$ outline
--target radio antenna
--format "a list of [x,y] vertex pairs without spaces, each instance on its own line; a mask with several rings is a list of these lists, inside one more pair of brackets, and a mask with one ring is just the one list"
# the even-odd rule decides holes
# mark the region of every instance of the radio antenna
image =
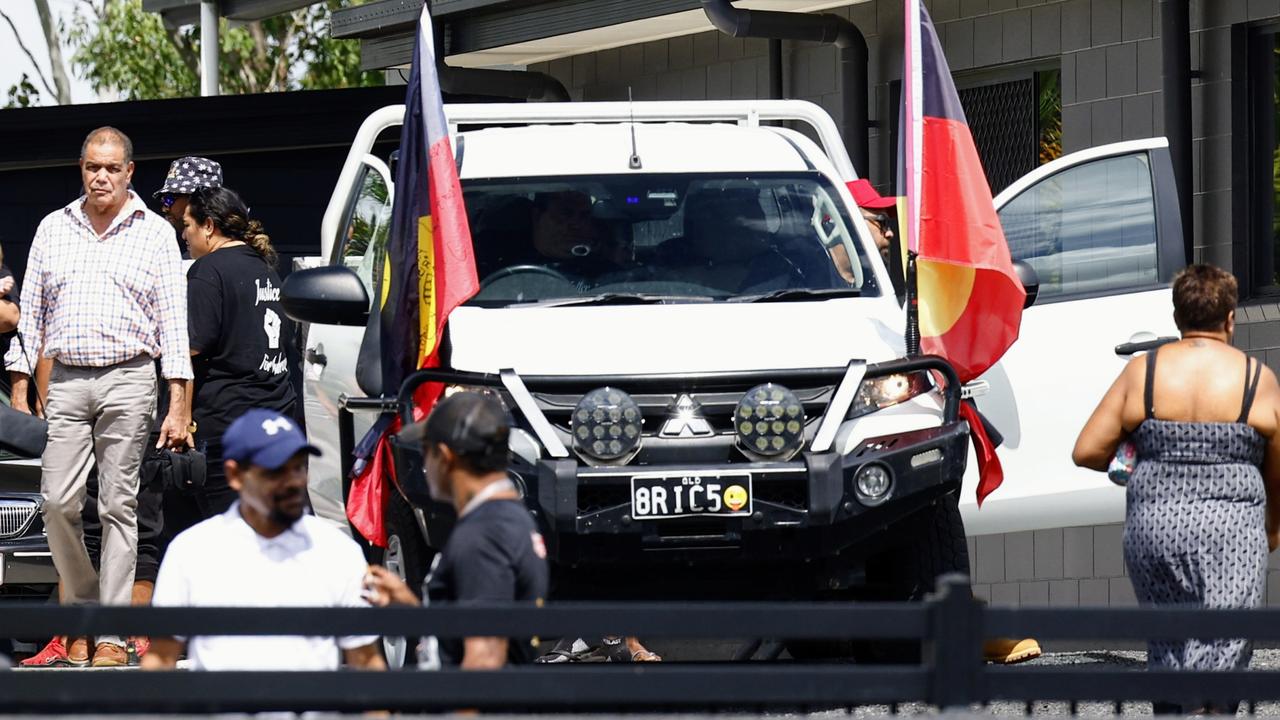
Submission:
[[628,97],[630,116],[630,131],[632,148],[632,152],[629,161],[629,168],[633,170],[638,170],[642,168],[642,163],[638,154],[634,114],[634,102],[632,94],[632,87],[628,85]]

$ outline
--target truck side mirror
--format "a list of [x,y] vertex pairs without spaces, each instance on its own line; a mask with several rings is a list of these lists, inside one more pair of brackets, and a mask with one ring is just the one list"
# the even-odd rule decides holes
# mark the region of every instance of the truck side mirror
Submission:
[[293,271],[284,281],[281,290],[281,303],[287,315],[296,321],[330,325],[363,326],[368,320],[370,300],[363,283],[354,271],[345,267],[328,266],[317,268]]
[[1024,303],[1024,309],[1033,305],[1038,295],[1039,285],[1038,274],[1030,264],[1021,260],[1016,260],[1012,262],[1019,280],[1022,284],[1026,293],[1026,299]]

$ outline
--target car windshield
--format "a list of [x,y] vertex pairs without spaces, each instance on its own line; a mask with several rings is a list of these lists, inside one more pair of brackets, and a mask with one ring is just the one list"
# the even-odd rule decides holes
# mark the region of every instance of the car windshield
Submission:
[[836,190],[821,174],[811,172],[750,175],[646,174],[465,180],[464,192],[482,288],[470,304],[493,307],[521,304],[621,304],[629,302],[698,302],[759,297],[773,301],[846,295],[880,295],[873,272]]

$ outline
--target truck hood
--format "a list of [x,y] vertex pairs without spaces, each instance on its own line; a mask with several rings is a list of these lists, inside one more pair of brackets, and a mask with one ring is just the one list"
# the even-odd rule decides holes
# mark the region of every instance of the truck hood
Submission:
[[450,315],[451,366],[459,370],[491,373],[510,368],[523,375],[598,375],[688,373],[829,367],[842,367],[852,359],[879,362],[903,356],[903,314],[891,298],[843,298],[826,300],[745,304],[724,302],[663,305],[616,305],[595,307],[491,308],[460,307]]

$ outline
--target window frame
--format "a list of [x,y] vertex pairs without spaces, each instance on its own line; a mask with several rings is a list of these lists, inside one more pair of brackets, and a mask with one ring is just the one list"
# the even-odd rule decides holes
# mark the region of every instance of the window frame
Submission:
[[1273,162],[1263,161],[1263,157],[1271,158],[1278,139],[1275,126],[1276,116],[1280,109],[1275,100],[1276,46],[1280,36],[1280,23],[1236,26],[1233,33],[1233,47],[1239,48],[1233,55],[1232,78],[1243,78],[1243,82],[1232,84],[1234,120],[1232,130],[1235,155],[1245,160],[1233,169],[1233,187],[1243,187],[1243,192],[1233,192],[1233,229],[1236,236],[1246,238],[1244,259],[1233,257],[1234,273],[1241,282],[1241,298],[1261,300],[1280,300],[1280,284],[1274,280],[1280,265],[1280,253],[1275,252],[1276,236],[1272,225],[1276,211]]
[[[1059,174],[1097,161],[1141,154],[1146,156],[1154,208],[1157,282],[1089,292],[1066,293],[1051,297],[1039,296],[1035,305],[1041,305],[1158,290],[1168,287],[1173,274],[1181,267],[1181,234],[1172,232],[1172,228],[1180,227],[1171,162],[1168,156],[1168,141],[1164,138],[1149,138],[1110,144],[1075,152],[1043,165],[1020,178],[995,197],[994,202],[997,215],[1011,202],[1040,183]],[[1169,235],[1177,235],[1178,253],[1171,252]],[[1166,198],[1174,198],[1176,202],[1168,202]]]
[[389,166],[375,155],[367,154],[361,159],[360,168],[345,205],[339,234],[328,259],[330,265],[342,265],[349,242],[348,231],[352,224],[358,203],[362,193],[366,179],[370,171],[378,173],[382,178],[388,191],[387,206],[394,207],[395,185]]

